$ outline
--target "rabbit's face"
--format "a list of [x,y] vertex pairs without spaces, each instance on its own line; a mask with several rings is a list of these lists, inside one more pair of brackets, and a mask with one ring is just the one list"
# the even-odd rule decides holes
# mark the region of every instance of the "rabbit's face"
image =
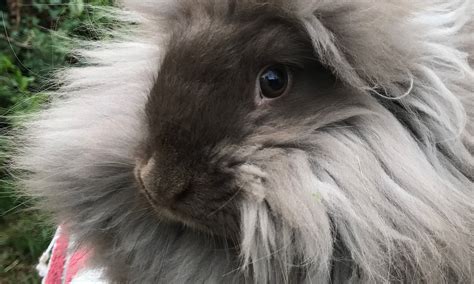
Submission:
[[146,105],[146,119],[148,134],[138,157],[135,174],[141,190],[156,210],[162,217],[220,234],[236,233],[240,227],[240,210],[246,199],[257,199],[260,203],[265,197],[269,179],[274,178],[265,171],[275,159],[280,160],[296,149],[305,150],[304,136],[316,129],[324,108],[343,102],[345,97],[337,92],[337,84],[331,72],[318,63],[309,39],[301,25],[278,10],[268,8],[239,12],[227,19],[208,21],[205,16],[198,16],[174,28],[156,82]]

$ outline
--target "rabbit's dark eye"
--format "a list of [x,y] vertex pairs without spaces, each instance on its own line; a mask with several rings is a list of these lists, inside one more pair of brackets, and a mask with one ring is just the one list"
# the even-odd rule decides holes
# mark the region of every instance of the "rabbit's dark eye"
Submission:
[[261,96],[265,98],[272,99],[282,96],[287,91],[289,84],[290,76],[287,67],[283,65],[272,65],[262,70],[259,76],[259,84]]

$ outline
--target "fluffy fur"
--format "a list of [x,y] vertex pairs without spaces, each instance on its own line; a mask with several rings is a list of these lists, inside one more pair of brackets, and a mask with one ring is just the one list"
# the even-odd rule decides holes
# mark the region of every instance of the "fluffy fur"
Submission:
[[[218,0],[148,1],[125,1],[120,18],[135,21],[131,33],[115,34],[115,40],[79,50],[90,65],[63,71],[60,76],[62,86],[49,106],[28,122],[17,137],[18,150],[12,166],[23,174],[21,183],[30,195],[39,197],[45,209],[52,212],[59,222],[64,222],[82,244],[95,248],[94,264],[106,268],[110,281],[133,283],[333,283],[353,282],[466,283],[471,282],[474,158],[474,95],[474,72],[469,64],[474,48],[472,37],[472,4],[471,0],[395,1],[339,0],[308,0],[288,1],[266,0],[224,1]],[[166,60],[171,51],[185,50],[182,44],[207,31],[215,31],[203,45],[197,45],[193,52],[206,60],[220,51],[206,52],[205,48],[231,25],[238,31],[241,24],[254,21],[269,14],[278,14],[284,25],[293,23],[310,45],[314,56],[325,69],[303,69],[300,78],[307,84],[298,92],[315,94],[267,109],[252,109],[238,127],[239,139],[234,142],[219,141],[213,150],[220,159],[241,161],[231,169],[232,182],[241,189],[231,205],[239,219],[237,234],[216,234],[185,220],[165,220],[142,194],[134,176],[138,149],[151,136],[149,103],[154,92],[178,77],[165,66],[180,66]],[[228,60],[248,57],[237,52],[223,61],[210,61],[212,68],[236,68]],[[188,76],[195,76],[205,83],[208,75],[197,67]],[[330,86],[324,85],[325,75],[337,78]],[[181,121],[171,113],[167,120]],[[255,55],[262,51],[256,48],[249,51]],[[191,115],[182,119],[192,124]],[[250,12],[263,8],[261,15]],[[172,87],[166,95],[174,96]],[[160,81],[168,73],[169,79]]]

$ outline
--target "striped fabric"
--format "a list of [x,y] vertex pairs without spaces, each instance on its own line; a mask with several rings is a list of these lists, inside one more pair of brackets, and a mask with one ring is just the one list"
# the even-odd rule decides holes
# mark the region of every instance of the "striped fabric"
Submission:
[[41,277],[43,277],[42,284],[83,284],[90,283],[105,284],[107,283],[103,278],[101,269],[92,269],[87,266],[87,262],[91,251],[83,248],[76,250],[74,244],[74,238],[67,233],[62,227],[58,227],[55,235],[50,245],[41,258],[37,268]]

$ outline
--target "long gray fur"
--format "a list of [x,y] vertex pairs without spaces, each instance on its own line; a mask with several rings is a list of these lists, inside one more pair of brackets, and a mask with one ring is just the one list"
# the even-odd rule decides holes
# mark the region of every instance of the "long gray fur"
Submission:
[[[29,195],[39,198],[43,207],[75,234],[82,245],[94,248],[94,265],[105,268],[112,283],[373,283],[392,282],[415,283],[472,283],[474,144],[474,72],[469,64],[474,49],[472,0],[407,1],[327,0],[278,1],[274,0],[233,0],[129,1],[122,3],[125,11],[117,13],[121,20],[135,21],[131,33],[117,33],[115,39],[77,51],[91,64],[63,71],[59,77],[62,86],[49,106],[24,124],[15,141],[18,147],[11,166],[22,175],[20,183]],[[145,106],[165,70],[159,68],[173,49],[199,34],[216,31],[206,44],[212,44],[230,25],[237,30],[251,10],[267,7],[250,22],[273,12],[299,28],[310,44],[316,59],[338,79],[326,86],[317,67],[301,75],[301,85],[291,96],[302,96],[274,110],[254,110],[240,126],[238,143],[220,143],[212,149],[219,155],[241,161],[232,171],[233,182],[242,189],[234,203],[240,226],[237,239],[228,239],[195,228],[191,225],[162,220],[139,191],[134,176],[137,149],[150,134]],[[241,60],[242,54],[230,54],[222,61],[211,61],[213,68],[232,68],[230,60]],[[213,56],[201,45],[193,51],[197,57]],[[262,51],[257,44],[248,47],[254,55]],[[193,68],[193,75],[206,76]],[[186,34],[177,39],[176,31]]]

